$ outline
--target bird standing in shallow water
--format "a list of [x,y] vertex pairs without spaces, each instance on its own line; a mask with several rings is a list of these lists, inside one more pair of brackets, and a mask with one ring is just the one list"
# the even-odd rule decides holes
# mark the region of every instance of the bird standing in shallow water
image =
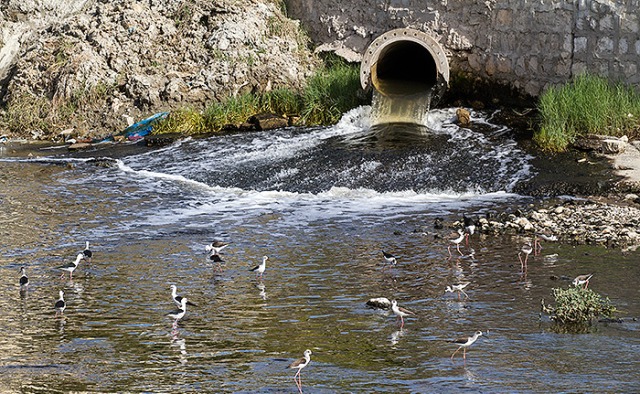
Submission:
[[[181,306],[183,297],[178,295],[177,294],[177,286],[172,284],[170,287],[172,292],[172,298],[173,300],[180,309]],[[197,306],[188,300],[187,305],[193,306]]]
[[69,272],[69,278],[71,281],[73,271],[77,268],[80,261],[84,258],[84,254],[83,253],[79,253],[76,258],[77,259],[73,262],[67,263],[57,267],[55,268],[62,270],[61,278],[65,277],[64,276],[64,271]]
[[219,254],[214,253],[209,256],[209,260],[215,263],[216,263],[216,271],[222,272],[222,265],[220,264],[224,263],[224,261]]
[[404,321],[403,317],[410,315],[415,315],[415,313],[411,311],[404,308],[398,306],[396,300],[392,300],[391,304],[391,308],[394,314],[400,318],[401,322],[400,330],[401,329],[402,329],[404,325]]
[[475,232],[476,227],[473,219],[463,214],[463,218],[465,237],[466,246],[468,246],[470,236],[474,234]]
[[262,263],[251,269],[250,271],[256,272],[256,279],[260,278],[261,280],[266,268],[266,261],[269,259],[268,256],[263,256],[263,258]]
[[589,281],[593,275],[594,274],[590,274],[586,275],[580,275],[575,278],[572,283],[575,287],[580,286],[584,284],[584,289],[588,288]]
[[84,250],[82,252],[84,260],[88,262],[89,263],[91,263],[93,253],[92,252],[89,248],[89,241],[86,241],[86,245]]
[[287,367],[293,369],[298,369],[298,370],[294,377],[294,381],[298,387],[299,393],[302,393],[302,385],[301,378],[300,374],[302,369],[307,366],[310,362],[310,355],[313,353],[308,349],[303,352],[303,357],[296,360]]
[[550,242],[554,242],[558,240],[557,236],[550,234],[540,233],[536,233],[534,237],[534,246],[533,244],[534,252],[534,256],[539,255],[542,249],[540,239]]
[[229,245],[229,243],[217,240],[215,240],[210,244],[205,246],[205,250],[209,253],[213,255],[216,255],[220,253],[220,251]]
[[64,293],[61,289],[59,292],[59,298],[56,302],[54,306],[56,310],[56,317],[59,313],[59,315],[63,315],[63,313],[66,308],[66,303],[64,299]]
[[445,292],[457,292],[458,294],[458,298],[460,301],[460,293],[466,294],[465,295],[466,299],[468,297],[467,293],[462,290],[470,284],[470,282],[469,282],[463,282],[465,283],[455,284],[446,287]]
[[385,265],[383,267],[383,271],[386,267],[388,263],[390,266],[394,266],[397,264],[397,260],[394,255],[393,255],[382,250],[382,253],[385,261]]
[[[521,263],[521,268],[522,270],[526,270],[528,257],[533,251],[533,249],[531,243],[527,242],[522,246],[520,251],[518,254],[519,259]],[[525,257],[524,261],[522,260],[521,255],[525,253]]]
[[20,285],[20,291],[23,292],[27,290],[29,283],[29,278],[27,277],[25,268],[24,266],[20,268],[20,272],[21,276],[19,281]]
[[458,229],[457,232],[457,236],[456,233],[452,233],[452,238],[450,238],[450,244],[448,248],[449,253],[450,257],[452,257],[451,248],[452,244],[456,245],[457,250],[462,257],[463,253],[461,252],[459,247],[461,242],[465,239],[465,235],[463,231],[464,230]]
[[177,330],[178,321],[183,318],[186,313],[187,308],[186,306],[188,301],[186,297],[181,298],[181,304],[179,308],[167,314],[167,316],[172,317],[170,318],[174,319],[173,326],[174,331],[178,331]]
[[474,335],[470,337],[464,337],[453,340],[452,342],[459,345],[458,349],[452,354],[451,359],[453,362],[453,358],[457,352],[461,349],[463,349],[463,360],[466,360],[466,348],[472,345],[479,337],[483,335],[484,334],[480,331],[476,331]]

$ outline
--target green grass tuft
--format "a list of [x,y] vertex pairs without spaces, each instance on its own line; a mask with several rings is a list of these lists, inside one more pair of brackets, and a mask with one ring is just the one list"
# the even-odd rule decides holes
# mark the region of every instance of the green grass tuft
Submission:
[[558,152],[563,151],[580,135],[593,134],[616,136],[627,135],[631,137],[638,135],[640,128],[640,95],[631,87],[626,86],[622,83],[614,84],[603,78],[583,73],[564,86],[550,88],[541,95],[538,105],[541,118],[540,128],[534,135],[534,140],[545,150]]
[[[191,110],[174,111],[154,129],[154,134],[170,132],[179,132],[187,134],[218,132],[230,125],[238,125],[248,120],[251,116],[265,112],[269,112],[285,116],[295,116],[299,118],[299,124],[308,126],[317,125],[327,125],[336,123],[344,113],[360,105],[367,104],[359,83],[359,66],[334,58],[328,58],[324,67],[320,68],[307,82],[306,86],[299,91],[285,88],[281,88],[258,94],[247,93],[218,102],[212,103],[201,114]],[[181,126],[181,122],[189,123]]]
[[550,314],[552,320],[563,325],[571,327],[578,327],[590,324],[593,319],[600,317],[612,318],[616,311],[615,307],[611,305],[610,300],[589,289],[585,289],[579,286],[573,286],[567,289],[557,288],[551,289],[555,300],[555,307],[548,306],[543,303],[543,311]]

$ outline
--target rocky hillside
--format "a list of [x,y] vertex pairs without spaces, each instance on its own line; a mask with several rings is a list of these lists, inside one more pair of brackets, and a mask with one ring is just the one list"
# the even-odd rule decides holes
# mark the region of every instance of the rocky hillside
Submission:
[[120,131],[133,119],[139,119],[157,112],[179,107],[203,108],[214,100],[249,91],[261,91],[283,86],[297,87],[313,72],[315,60],[297,23],[284,15],[282,2],[277,0],[151,0],[147,1],[127,0],[11,0],[0,2],[0,135],[33,139],[57,139],[63,130],[73,127],[77,136],[95,137]]

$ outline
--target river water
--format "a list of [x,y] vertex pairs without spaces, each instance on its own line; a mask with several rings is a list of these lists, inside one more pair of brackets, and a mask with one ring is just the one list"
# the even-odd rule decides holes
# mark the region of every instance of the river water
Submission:
[[[515,185],[535,173],[530,159],[487,114],[473,114],[480,131],[457,128],[453,109],[431,111],[428,126],[369,126],[368,107],[348,112],[337,126],[313,129],[289,129],[187,140],[159,149],[118,149],[118,160],[109,165],[86,158],[106,156],[109,149],[71,155],[63,149],[42,150],[30,159],[3,148],[0,163],[0,255],[2,326],[0,341],[0,392],[297,393],[290,363],[310,348],[312,363],[302,371],[302,388],[307,393],[558,392],[640,392],[640,311],[638,254],[599,247],[543,244],[542,254],[531,258],[526,277],[521,274],[517,253],[525,237],[474,235],[460,256],[448,257],[448,229],[434,229],[435,218],[450,222],[466,214],[486,215],[531,202],[511,192]],[[586,334],[561,334],[540,312],[540,299],[552,303],[551,288],[568,286],[575,275],[594,272],[590,287],[612,300],[624,322],[595,324]],[[415,312],[400,330],[393,313],[367,308],[366,301],[373,297],[386,297]],[[172,283],[195,304],[175,328],[167,313],[174,309],[169,287]],[[80,263],[72,280],[61,278],[56,266],[71,260],[90,241],[94,260]],[[466,360],[450,357],[457,347],[447,341],[480,330],[486,333],[468,349]],[[228,241],[222,271],[206,259],[205,245],[215,239]],[[467,300],[443,291],[447,284],[469,281]],[[64,290],[68,308],[60,318],[52,308],[60,290]],[[25,266],[31,282],[27,293],[19,293],[19,267]],[[382,248],[398,256],[398,265],[383,270]],[[261,281],[250,270],[265,255],[270,256]]]

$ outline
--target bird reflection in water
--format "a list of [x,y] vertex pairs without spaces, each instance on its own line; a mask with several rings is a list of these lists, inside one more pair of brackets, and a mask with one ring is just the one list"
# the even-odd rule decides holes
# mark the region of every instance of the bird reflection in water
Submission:
[[401,329],[392,333],[390,338],[390,342],[392,346],[393,346],[397,345],[400,339],[404,334],[404,331]]
[[259,295],[262,299],[262,300],[266,300],[267,299],[266,288],[265,284],[261,281],[255,286],[260,290]]
[[177,329],[172,332],[171,346],[177,348],[179,355],[179,361],[182,365],[187,363],[187,356],[188,354],[186,348],[186,340],[179,337],[179,332]]

